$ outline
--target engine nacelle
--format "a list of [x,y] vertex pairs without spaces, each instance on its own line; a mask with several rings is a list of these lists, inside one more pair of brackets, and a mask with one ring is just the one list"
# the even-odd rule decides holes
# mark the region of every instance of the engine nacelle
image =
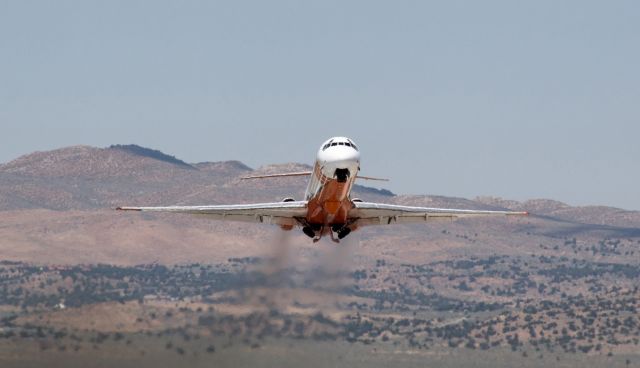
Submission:
[[296,199],[289,197],[287,197],[283,199],[282,202],[294,202],[295,200]]

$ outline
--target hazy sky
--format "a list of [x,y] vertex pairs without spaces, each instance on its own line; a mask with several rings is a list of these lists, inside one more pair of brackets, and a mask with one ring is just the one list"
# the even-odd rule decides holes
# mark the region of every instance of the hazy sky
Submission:
[[28,152],[78,144],[98,146],[133,143],[161,150],[189,162],[237,159],[251,166],[294,161],[312,164],[317,147],[329,136],[345,135],[354,139],[361,147],[363,175],[391,177],[386,187],[398,193],[461,196],[495,195],[511,199],[551,198],[578,205],[602,204],[640,210],[640,2],[636,1],[299,1],[58,1],[0,0],[0,162],[6,162]]

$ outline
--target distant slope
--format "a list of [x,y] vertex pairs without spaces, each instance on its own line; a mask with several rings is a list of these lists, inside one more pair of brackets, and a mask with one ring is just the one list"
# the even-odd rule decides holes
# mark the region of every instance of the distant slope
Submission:
[[577,223],[623,227],[640,228],[640,211],[632,211],[606,206],[572,206],[558,201],[546,199],[535,199],[522,202],[504,200],[500,198],[492,197],[481,197],[474,200],[481,203],[492,206],[508,208],[514,210],[521,210],[528,211],[537,215],[561,219]]

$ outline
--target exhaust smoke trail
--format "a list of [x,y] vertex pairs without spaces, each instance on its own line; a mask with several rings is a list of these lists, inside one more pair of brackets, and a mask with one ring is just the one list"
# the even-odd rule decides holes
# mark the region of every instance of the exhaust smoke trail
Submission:
[[322,309],[335,306],[341,293],[352,285],[351,277],[354,251],[360,244],[359,234],[352,234],[337,244],[326,238],[310,247],[306,243],[296,244],[305,241],[286,231],[278,231],[265,239],[265,256],[264,261],[248,270],[247,283],[238,291],[240,303],[252,305],[256,309],[266,308],[270,311],[286,312],[287,308],[303,306]]
[[250,276],[247,280],[247,283],[238,291],[240,294],[240,301],[257,307],[266,307],[270,310],[279,310],[284,307],[283,302],[289,298],[291,284],[295,261],[295,255],[292,251],[292,235],[290,231],[277,231],[265,239],[264,246],[268,250],[265,254],[264,260],[259,265],[247,270]]
[[271,256],[266,261],[265,266],[263,271],[266,277],[266,286],[282,287],[286,285],[289,271],[291,266],[295,264],[295,255],[292,251],[291,247],[292,239],[292,231],[278,231],[267,245],[270,250]]
[[360,236],[356,233],[349,236],[337,243],[326,240],[321,244],[317,257],[312,263],[311,272],[307,273],[306,278],[311,286],[325,290],[336,296],[345,288],[350,286],[350,275],[352,271],[354,249],[360,245]]

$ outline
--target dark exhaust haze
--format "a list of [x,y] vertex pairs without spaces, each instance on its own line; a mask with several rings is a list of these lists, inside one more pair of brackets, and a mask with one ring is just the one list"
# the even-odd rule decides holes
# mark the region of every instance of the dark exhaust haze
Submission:
[[352,235],[338,243],[331,242],[327,237],[310,247],[302,242],[309,242],[307,238],[296,237],[293,232],[278,231],[266,240],[264,246],[268,250],[263,261],[255,265],[249,272],[251,276],[239,291],[239,302],[252,305],[257,308],[282,311],[294,305],[316,305],[321,298],[322,304],[335,303],[338,295],[351,286],[351,276],[354,251],[360,241],[358,236]]

